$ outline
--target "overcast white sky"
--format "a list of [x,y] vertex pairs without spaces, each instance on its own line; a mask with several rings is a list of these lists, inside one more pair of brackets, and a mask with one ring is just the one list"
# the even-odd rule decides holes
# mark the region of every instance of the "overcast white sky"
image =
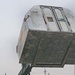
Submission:
[[[47,5],[51,6],[51,5],[55,6],[59,6],[64,7],[69,9],[73,12],[75,13],[75,0],[0,0],[0,75],[4,75],[6,71],[7,75],[18,75],[19,72],[21,68],[21,65],[19,65],[18,57],[16,53],[16,47],[19,36],[20,31],[22,24],[24,16],[29,9],[34,5]],[[48,67],[47,72],[50,73],[50,75],[74,75],[74,66],[65,66],[64,69],[51,69],[53,68],[49,69]],[[37,75],[37,74],[40,75],[42,74],[43,75],[43,69],[39,68],[41,69],[33,69],[31,74],[34,75],[34,74]]]

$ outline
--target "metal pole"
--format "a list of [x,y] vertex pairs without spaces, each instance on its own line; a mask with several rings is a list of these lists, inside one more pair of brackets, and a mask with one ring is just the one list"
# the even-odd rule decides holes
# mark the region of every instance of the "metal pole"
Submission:
[[44,75],[46,75],[46,69],[44,69]]

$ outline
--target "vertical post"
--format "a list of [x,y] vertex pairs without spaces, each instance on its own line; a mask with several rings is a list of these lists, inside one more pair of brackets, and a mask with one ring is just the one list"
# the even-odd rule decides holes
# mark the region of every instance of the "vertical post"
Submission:
[[44,75],[46,75],[46,69],[44,69]]

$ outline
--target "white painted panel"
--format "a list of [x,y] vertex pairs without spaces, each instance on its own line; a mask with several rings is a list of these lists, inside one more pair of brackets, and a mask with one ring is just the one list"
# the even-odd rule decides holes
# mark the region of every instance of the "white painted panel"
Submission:
[[61,26],[63,31],[67,31],[68,33],[68,29],[66,23],[62,21],[60,21]]
[[55,9],[56,13],[58,17],[58,19],[63,18],[63,17],[60,10],[59,9]]
[[71,10],[65,9],[64,10],[65,14],[70,24],[72,31],[75,32],[75,14],[70,11]]
[[30,10],[30,16],[27,20],[26,22],[27,22],[29,29],[36,30],[42,30],[47,31],[47,29],[44,21],[43,18],[40,7],[36,7]]
[[[48,8],[44,8],[43,11],[44,9],[44,15],[46,20],[49,27],[50,31],[59,31],[57,24],[53,15],[52,11]],[[49,19],[48,20],[48,18],[49,18]]]
[[72,31],[75,32],[75,18],[68,18],[68,20],[71,26]]

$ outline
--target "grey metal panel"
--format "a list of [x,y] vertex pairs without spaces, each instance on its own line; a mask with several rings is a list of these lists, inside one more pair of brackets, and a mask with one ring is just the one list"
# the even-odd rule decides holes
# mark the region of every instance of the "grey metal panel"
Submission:
[[69,65],[74,64],[75,64],[75,34],[73,38],[73,39],[69,48],[70,50],[70,51],[65,64],[71,64]]
[[39,31],[35,31],[29,30],[27,38],[25,45],[23,49],[22,55],[20,61],[20,63],[31,63],[33,67],[34,65],[34,67],[37,66],[38,67],[39,66],[43,67],[48,65],[48,66],[52,67],[50,66],[56,67],[57,66],[62,67],[64,65],[66,56],[67,56],[68,50],[69,45],[72,40],[73,34],[67,33],[58,33],[54,32],[56,33],[52,32],[48,32],[44,31],[45,32]]
[[[25,45],[24,46],[23,51],[21,55],[22,55],[20,59],[20,62],[23,63],[33,63],[34,61],[34,60],[37,50],[39,43],[40,39],[39,41],[40,37],[39,34],[41,33],[38,33],[34,34],[34,37],[30,31],[29,30],[28,34]],[[36,39],[36,37],[37,37],[37,38]]]
[[61,33],[63,34],[57,33],[46,33],[45,35],[45,32],[42,38],[41,38],[37,53],[35,59],[34,63],[35,61],[35,64],[40,65],[38,64],[42,65],[46,64],[44,65],[50,65],[48,64],[53,65],[58,65],[63,66],[63,62],[64,63],[66,62],[64,61],[68,52],[68,47],[70,43],[72,40],[72,35],[70,34],[65,34]]

